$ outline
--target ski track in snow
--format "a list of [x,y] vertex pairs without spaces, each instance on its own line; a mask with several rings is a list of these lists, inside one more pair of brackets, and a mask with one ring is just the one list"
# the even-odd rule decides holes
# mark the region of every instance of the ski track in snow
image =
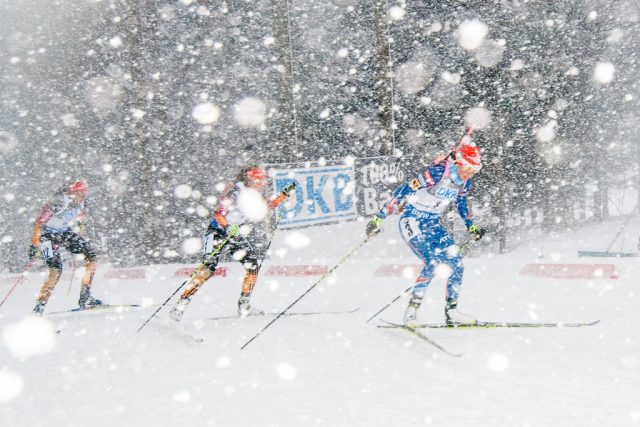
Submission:
[[[438,426],[640,426],[640,348],[637,331],[640,305],[637,295],[640,258],[578,258],[577,250],[603,250],[620,225],[616,221],[589,226],[588,230],[545,235],[506,254],[488,253],[465,259],[465,275],[459,308],[487,321],[579,322],[601,319],[593,327],[557,329],[422,330],[425,334],[461,358],[452,358],[403,331],[376,328],[378,320],[364,321],[408,287],[414,279],[373,274],[380,264],[418,264],[402,241],[393,220],[388,220],[383,231],[290,310],[297,311],[360,309],[353,314],[282,317],[244,350],[239,348],[271,320],[271,316],[208,322],[206,318],[234,313],[243,272],[239,263],[226,264],[228,276],[211,278],[194,298],[179,328],[167,320],[168,306],[139,333],[135,331],[158,306],[47,317],[61,333],[57,334],[55,348],[47,353],[16,357],[5,339],[0,346],[0,372],[16,374],[22,379],[22,388],[0,403],[0,425],[13,427],[60,426],[298,426],[302,425],[357,426],[433,425]],[[294,250],[286,246],[287,234],[300,231],[278,231],[272,249],[286,255],[266,260],[264,272],[270,265],[311,264],[333,265],[363,239],[364,222],[301,230],[311,240],[308,246]],[[103,264],[98,267],[94,288],[95,295],[112,304],[162,303],[184,279],[173,274],[184,265],[147,266],[145,280],[103,279],[109,267]],[[266,276],[260,276],[252,302],[269,312],[279,312],[313,284],[320,276]],[[518,275],[524,265],[534,263],[611,263],[617,267],[618,279],[546,279]],[[0,331],[20,321],[32,309],[44,272],[30,274],[0,310]],[[420,313],[422,322],[442,322],[445,281],[437,278],[430,286]],[[51,297],[47,312],[73,308],[77,301],[78,282],[67,296],[68,270]],[[378,317],[399,322],[408,300],[405,296]],[[4,297],[16,275],[3,275],[0,290]],[[640,220],[633,220],[626,230],[640,230]],[[205,339],[200,344],[191,336]]]

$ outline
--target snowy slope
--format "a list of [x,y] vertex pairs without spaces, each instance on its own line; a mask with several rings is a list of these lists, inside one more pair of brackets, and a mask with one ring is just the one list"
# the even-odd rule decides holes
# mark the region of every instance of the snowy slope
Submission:
[[[242,351],[239,347],[266,325],[268,317],[211,321],[208,317],[234,313],[243,270],[236,264],[226,264],[228,276],[212,278],[196,296],[183,320],[184,331],[175,330],[166,319],[167,309],[138,334],[136,328],[166,299],[185,278],[174,273],[187,265],[143,266],[145,279],[118,279],[105,264],[99,267],[93,291],[110,303],[136,303],[150,306],[123,312],[100,312],[44,316],[60,334],[38,333],[38,328],[24,322],[45,273],[30,274],[0,310],[3,343],[0,347],[0,426],[61,426],[288,426],[311,425],[342,426],[397,426],[420,425],[449,426],[640,426],[640,345],[638,341],[640,258],[577,258],[577,250],[604,250],[621,225],[617,220],[575,232],[546,235],[507,254],[484,254],[467,260],[460,308],[484,320],[565,322],[601,320],[599,325],[587,328],[563,329],[426,330],[426,334],[448,349],[465,355],[454,359],[400,330],[379,329],[365,320],[411,285],[413,276],[375,274],[382,265],[414,266],[418,262],[401,241],[392,221],[385,223],[385,230],[300,301],[291,311],[360,309],[354,313],[281,318]],[[331,266],[363,240],[363,222],[276,233],[273,258],[266,261],[252,301],[267,311],[278,313],[321,277],[268,275],[269,267],[298,265]],[[525,264],[614,264],[616,274],[583,279],[557,279],[519,275]],[[443,321],[444,280],[438,279],[430,287],[420,315],[424,321]],[[46,309],[50,312],[74,307],[77,299],[79,278],[67,296],[70,276],[66,271]],[[636,250],[640,220],[627,224],[625,250]],[[405,296],[379,317],[399,321],[407,301]],[[17,275],[4,275],[0,287],[4,297]],[[205,338],[197,344],[188,334]]]

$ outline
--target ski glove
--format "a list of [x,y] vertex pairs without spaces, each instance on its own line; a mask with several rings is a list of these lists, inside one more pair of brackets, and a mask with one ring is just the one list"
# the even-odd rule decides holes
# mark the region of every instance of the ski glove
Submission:
[[468,229],[474,236],[476,241],[481,239],[484,235],[486,232],[486,230],[474,224],[472,224]]
[[37,257],[38,251],[38,247],[34,245],[30,245],[28,251],[29,259],[32,260]]
[[239,225],[235,224],[231,224],[226,227],[227,234],[233,237],[235,237],[239,236],[240,233],[240,229]]
[[296,185],[294,182],[292,182],[283,188],[282,192],[285,196],[289,196],[291,192],[295,189]]
[[283,188],[279,194],[276,198],[268,202],[268,207],[273,209],[274,208],[278,207],[290,194],[295,188],[296,184],[292,182]]
[[366,230],[367,237],[371,237],[376,234],[380,232],[382,223],[384,219],[378,216],[375,216],[367,223]]

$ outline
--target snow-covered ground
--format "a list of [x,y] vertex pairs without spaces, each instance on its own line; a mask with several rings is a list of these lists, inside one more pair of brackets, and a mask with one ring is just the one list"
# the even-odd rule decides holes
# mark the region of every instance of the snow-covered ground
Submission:
[[[389,220],[384,230],[294,306],[291,311],[360,309],[356,313],[282,317],[242,351],[240,347],[272,319],[265,317],[213,321],[206,318],[234,313],[243,270],[238,264],[226,264],[228,275],[210,280],[194,298],[183,320],[184,330],[205,340],[198,344],[166,321],[167,309],[137,334],[136,330],[185,278],[174,273],[187,265],[144,266],[144,279],[125,279],[105,265],[99,266],[93,292],[111,304],[134,303],[149,306],[122,312],[105,311],[45,316],[49,330],[25,317],[31,310],[45,273],[31,273],[0,309],[0,426],[40,426],[289,426],[312,425],[339,426],[627,426],[640,425],[640,344],[638,339],[640,258],[578,258],[577,250],[604,250],[622,225],[618,220],[571,232],[546,235],[507,254],[484,253],[465,260],[466,271],[459,308],[484,320],[566,322],[601,320],[596,326],[580,328],[426,330],[426,334],[451,351],[463,353],[464,357],[452,358],[401,330],[377,329],[378,320],[364,321],[413,283],[413,273],[393,275],[393,265],[410,266],[418,264]],[[265,263],[252,301],[267,311],[280,312],[319,279],[320,275],[280,276],[294,265],[332,266],[363,240],[364,223],[357,222],[298,231],[279,231],[272,246],[275,255]],[[613,275],[604,265],[593,278],[575,279],[544,278],[519,274],[527,264],[613,264]],[[75,307],[79,289],[79,271],[69,296],[70,270],[65,272],[46,310],[51,312]],[[443,321],[444,279],[439,279],[430,286],[420,314],[425,321]],[[629,222],[615,250],[637,251],[640,218]],[[408,300],[404,296],[379,317],[398,322]],[[0,296],[5,297],[17,275],[2,276]],[[392,275],[380,275],[385,264]]]

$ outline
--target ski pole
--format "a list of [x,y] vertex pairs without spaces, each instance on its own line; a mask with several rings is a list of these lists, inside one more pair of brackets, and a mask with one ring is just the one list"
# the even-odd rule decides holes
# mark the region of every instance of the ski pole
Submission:
[[411,285],[400,294],[387,304],[379,310],[373,315],[368,319],[367,319],[365,323],[367,323],[373,319],[386,309],[393,304],[399,299],[409,293],[409,292],[414,286],[415,285]]
[[140,332],[157,314],[171,299],[189,280],[190,279],[186,279],[163,303],[137,330],[136,332]]
[[322,276],[303,293],[287,307],[282,311],[272,320],[266,325],[255,335],[244,344],[241,348],[241,350],[246,347],[281,317],[286,314],[286,312],[296,304],[314,288],[332,273],[349,258],[354,254],[366,243],[367,243],[370,238],[371,237],[367,237],[346,255],[335,265],[326,273]]
[[[406,289],[391,301],[379,310],[368,319],[364,322],[367,323],[376,317],[385,310],[392,305],[399,299],[404,296],[408,294],[410,290],[415,286],[412,285]],[[470,238],[461,245],[459,252],[462,253],[463,249],[464,249],[474,240]]]
[[464,254],[464,250],[473,242],[477,241],[478,240],[474,237],[472,238],[470,238],[467,240],[460,246],[459,252],[462,256]]
[[461,147],[467,140],[469,140],[475,128],[475,125],[472,125],[463,136],[460,141],[455,147],[451,147],[448,153],[439,155],[433,160],[431,164],[433,165],[438,163],[454,155],[455,151]]
[[23,281],[24,281],[26,274],[33,266],[35,262],[35,260],[30,260],[25,267],[19,277],[15,279],[12,286],[9,291],[4,298],[0,302],[0,307],[2,306],[12,293],[17,286],[17,285]]
[[[283,216],[284,212],[284,209],[282,209],[281,213],[278,217],[276,222],[274,228],[269,237],[268,243],[264,251],[264,255],[259,264],[256,268],[256,275],[258,274],[266,257],[269,248],[273,240],[276,231],[280,221]],[[251,243],[248,240],[245,236],[241,235],[241,236],[245,242],[249,247],[252,247]]]
[[[140,332],[157,314],[180,290],[191,278],[197,270],[205,265],[204,261],[195,267],[189,278],[184,281],[158,308],[137,330],[136,332]],[[227,238],[219,244],[208,256],[208,258],[218,253],[229,240],[229,238]]]
[[[278,228],[280,222],[284,216],[284,215],[286,211],[283,206],[281,206],[280,211],[273,229],[269,237],[269,241],[264,251],[265,257],[261,258],[260,265],[257,266],[257,272],[259,272],[264,262],[265,258],[273,240],[275,234]],[[295,188],[295,183],[290,184]]]
[[460,141],[456,147],[457,148],[461,147],[464,142],[471,137],[472,134],[475,129],[475,125],[472,124],[468,129],[464,136],[462,137]]
[[614,243],[623,232],[626,228],[628,224],[633,217],[634,216],[630,215],[628,217],[623,223],[621,227],[609,244],[606,250],[606,253],[610,251]]
[[71,276],[67,292],[67,295],[71,295],[70,294],[72,287],[73,280],[74,278],[77,265],[75,259],[75,257],[72,261],[72,267]]
[[259,272],[265,259],[272,242],[275,234],[278,228],[280,222],[284,215],[285,211],[285,209],[281,208],[280,213],[275,224],[274,228],[269,237],[269,241],[265,249],[264,254],[265,256],[261,259],[260,263],[257,267],[257,272]]

